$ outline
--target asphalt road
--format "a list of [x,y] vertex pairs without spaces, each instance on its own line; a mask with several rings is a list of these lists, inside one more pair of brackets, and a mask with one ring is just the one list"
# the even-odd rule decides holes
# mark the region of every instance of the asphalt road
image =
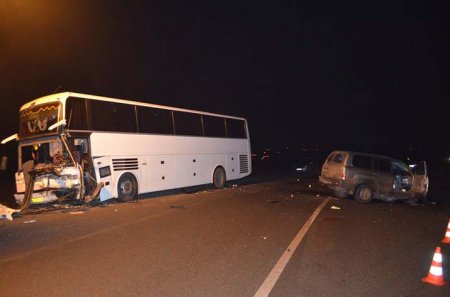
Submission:
[[235,184],[231,182],[224,190],[203,189],[191,194],[174,191],[157,194],[137,202],[77,208],[32,209],[11,221],[0,221],[0,296],[250,296],[254,296],[295,237],[320,204],[331,197],[295,249],[287,251],[292,254],[268,296],[450,296],[450,286],[436,287],[421,282],[421,278],[427,275],[436,246],[442,246],[444,276],[450,281],[450,245],[441,244],[449,218],[449,208],[439,203],[423,205],[375,202],[368,205],[357,204],[352,199],[337,199],[311,179],[294,176],[264,180],[252,177]]

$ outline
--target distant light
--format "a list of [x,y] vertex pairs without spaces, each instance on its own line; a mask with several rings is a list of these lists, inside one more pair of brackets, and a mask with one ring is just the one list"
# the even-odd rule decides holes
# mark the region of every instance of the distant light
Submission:
[[417,164],[412,164],[408,166],[411,168],[413,168],[417,166]]
[[300,167],[295,169],[297,170],[295,171],[304,171],[304,168]]

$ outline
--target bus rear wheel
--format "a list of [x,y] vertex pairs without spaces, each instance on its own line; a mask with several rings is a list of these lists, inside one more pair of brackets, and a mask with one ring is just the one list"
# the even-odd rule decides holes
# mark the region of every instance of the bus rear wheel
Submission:
[[216,188],[221,189],[225,186],[226,178],[225,172],[223,168],[221,167],[217,167],[214,172],[213,177],[213,183]]
[[137,182],[134,176],[130,173],[124,173],[120,178],[117,185],[118,189],[118,200],[122,202],[126,202],[137,198]]

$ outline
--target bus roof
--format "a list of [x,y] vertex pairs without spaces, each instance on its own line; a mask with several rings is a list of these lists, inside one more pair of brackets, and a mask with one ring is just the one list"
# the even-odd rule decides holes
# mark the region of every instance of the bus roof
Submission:
[[62,92],[38,98],[31,101],[21,106],[20,111],[27,109],[34,105],[38,105],[51,102],[60,102],[65,103],[68,97],[73,97],[82,98],[91,100],[95,100],[113,102],[132,105],[150,107],[169,110],[194,113],[206,115],[217,116],[241,120],[245,120],[245,118],[213,113],[195,110],[186,109],[154,104],[135,101],[101,96],[91,95],[73,92]]

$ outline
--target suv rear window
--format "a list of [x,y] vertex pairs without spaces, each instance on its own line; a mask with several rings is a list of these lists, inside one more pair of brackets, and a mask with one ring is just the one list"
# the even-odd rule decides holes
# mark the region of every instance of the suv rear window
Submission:
[[339,153],[335,154],[335,155],[333,159],[333,162],[336,163],[342,163],[343,158],[342,154]]
[[354,155],[352,163],[354,167],[356,167],[366,169],[372,170],[372,157],[368,156],[360,155]]

